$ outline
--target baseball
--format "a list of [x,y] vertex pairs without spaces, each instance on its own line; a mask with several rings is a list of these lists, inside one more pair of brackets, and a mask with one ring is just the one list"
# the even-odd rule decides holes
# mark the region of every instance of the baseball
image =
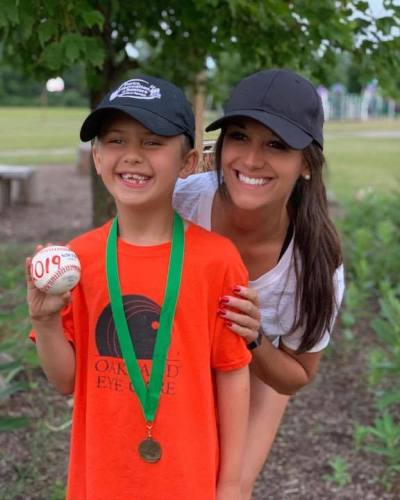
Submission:
[[55,294],[62,294],[72,289],[79,281],[81,268],[79,260],[76,254],[70,249],[64,246],[48,246],[36,253],[32,259],[31,266],[31,275],[35,286],[44,293]]

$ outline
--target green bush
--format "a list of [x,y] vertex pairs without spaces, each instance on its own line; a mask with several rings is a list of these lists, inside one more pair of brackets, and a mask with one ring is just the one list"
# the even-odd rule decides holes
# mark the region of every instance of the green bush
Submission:
[[375,385],[381,384],[381,390],[377,392],[377,403],[380,408],[384,409],[393,405],[400,404],[400,301],[399,296],[394,290],[388,290],[379,302],[380,306],[380,315],[372,321],[373,328],[377,335],[382,347],[373,351],[369,356],[370,378],[371,383]]
[[328,461],[332,473],[324,475],[325,480],[332,483],[339,488],[341,488],[345,486],[351,482],[351,476],[348,469],[349,469],[348,463],[342,457],[338,455]]
[[400,262],[398,251],[400,244],[400,196],[385,197],[369,192],[367,197],[361,200],[354,200],[346,205],[346,215],[339,223],[344,245],[347,288],[342,316],[345,338],[352,338],[350,333],[361,317],[368,319],[376,337],[378,346],[368,353],[368,380],[375,394],[377,416],[372,425],[357,425],[354,434],[356,445],[361,447],[366,451],[382,457],[385,468],[382,479],[389,490],[400,470],[400,421],[394,417],[398,412],[400,405]]
[[347,278],[349,282],[353,283],[361,293],[365,294],[365,300],[372,298],[378,298],[381,290],[397,286],[400,274],[400,260],[398,256],[398,250],[400,243],[400,196],[383,197],[372,193],[364,200],[354,200],[346,204],[345,209],[346,216],[338,222],[343,241]]
[[19,391],[28,390],[32,369],[38,367],[38,359],[33,345],[27,338],[29,325],[26,302],[26,293],[24,273],[24,256],[29,253],[25,246],[2,245],[0,255],[0,385],[0,431],[14,430],[27,425],[27,420],[23,415],[10,417],[7,413],[6,404],[9,398]]
[[357,446],[362,447],[365,451],[381,456],[386,465],[382,479],[386,487],[390,489],[396,476],[400,473],[400,422],[395,420],[389,412],[384,412],[380,417],[376,418],[372,426],[367,426],[357,425],[355,431],[355,441]]

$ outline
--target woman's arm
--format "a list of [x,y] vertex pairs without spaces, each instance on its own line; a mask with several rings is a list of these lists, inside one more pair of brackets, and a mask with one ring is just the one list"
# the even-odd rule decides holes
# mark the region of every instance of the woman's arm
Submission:
[[[299,354],[280,343],[279,348],[275,348],[263,334],[261,344],[252,350],[253,358],[252,367],[260,379],[281,394],[292,395],[310,382],[317,371],[322,352]],[[220,314],[233,332],[242,336],[248,344],[257,339],[261,326],[258,297],[256,291],[245,287],[237,287],[234,292],[239,296],[226,296],[221,298],[220,306],[221,310]]]
[[249,371],[247,366],[240,369],[226,372],[222,371],[216,371],[216,378],[218,415],[220,446],[220,464],[217,488],[217,500],[241,500],[240,482],[242,468],[243,454],[246,437],[248,423],[249,401]]
[[304,386],[311,382],[318,368],[322,352],[298,354],[281,343],[279,348],[275,348],[267,338],[263,337],[260,345],[252,350],[253,359],[251,365],[258,377],[281,394],[291,395],[295,393]]

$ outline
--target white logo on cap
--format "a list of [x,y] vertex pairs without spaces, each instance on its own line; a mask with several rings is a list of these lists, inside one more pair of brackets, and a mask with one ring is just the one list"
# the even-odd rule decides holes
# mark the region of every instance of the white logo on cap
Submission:
[[159,88],[142,79],[131,79],[121,84],[119,88],[111,94],[109,100],[112,101],[118,97],[127,97],[137,99],[144,99],[148,100],[161,98],[161,93]]

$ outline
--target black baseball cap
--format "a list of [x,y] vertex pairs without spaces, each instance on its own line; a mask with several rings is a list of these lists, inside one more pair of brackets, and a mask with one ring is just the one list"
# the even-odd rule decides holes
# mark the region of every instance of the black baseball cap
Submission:
[[293,149],[302,150],[314,141],[323,149],[323,130],[324,114],[321,99],[314,86],[308,80],[289,70],[283,69],[272,69],[258,72],[243,79],[233,90],[228,101],[224,107],[224,116],[213,122],[207,127],[206,131],[215,130],[224,126],[227,121],[236,117],[250,117],[260,122],[271,130]]
[[95,109],[89,115],[85,120],[80,131],[80,137],[83,142],[91,140],[99,134],[104,119],[112,109],[125,113],[138,121],[145,127],[154,133],[161,136],[172,136],[184,134],[189,137],[193,147],[195,134],[195,120],[191,106],[182,90],[170,82],[162,79],[144,75],[138,75],[133,78],[125,81],[106,95]]

